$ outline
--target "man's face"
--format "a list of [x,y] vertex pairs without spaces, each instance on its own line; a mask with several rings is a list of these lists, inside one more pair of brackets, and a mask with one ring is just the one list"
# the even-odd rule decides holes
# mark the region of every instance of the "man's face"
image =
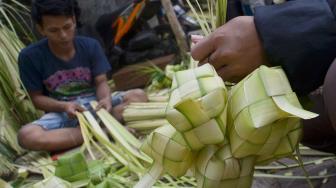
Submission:
[[41,34],[48,38],[49,44],[56,48],[71,48],[73,43],[73,39],[75,34],[76,22],[74,17],[64,16],[43,16],[41,25],[38,25],[38,29]]

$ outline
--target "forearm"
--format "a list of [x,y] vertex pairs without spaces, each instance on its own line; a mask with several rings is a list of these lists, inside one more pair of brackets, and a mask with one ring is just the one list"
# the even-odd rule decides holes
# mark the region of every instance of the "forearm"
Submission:
[[102,81],[101,80],[98,84],[97,82],[96,91],[96,96],[98,100],[105,99],[110,99],[111,97],[111,91],[109,86],[108,85],[106,80]]
[[110,88],[107,83],[107,78],[104,76],[100,76],[96,78],[96,96],[98,100],[107,99],[111,100],[111,92]]
[[267,55],[269,62],[273,65],[279,65],[283,67],[295,92],[301,95],[305,95],[315,89],[322,84],[327,71],[336,54],[336,24],[335,17],[327,1],[313,0],[297,0],[290,1],[280,5],[261,7],[256,9],[255,20],[256,27]]
[[49,112],[64,112],[65,110],[65,104],[66,102],[56,100],[50,97],[42,95],[37,95],[39,96],[33,96],[32,99],[33,103],[35,106],[37,108],[44,111]]
[[111,111],[112,109],[111,94],[110,89],[107,83],[107,78],[105,74],[102,74],[95,77],[96,91],[96,96],[98,100],[98,105],[96,110],[103,108],[107,110],[107,111]]

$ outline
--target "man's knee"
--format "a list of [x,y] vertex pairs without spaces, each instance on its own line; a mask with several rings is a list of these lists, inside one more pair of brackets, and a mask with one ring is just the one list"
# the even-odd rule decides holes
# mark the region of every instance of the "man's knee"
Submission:
[[133,89],[126,92],[126,94],[124,98],[125,98],[126,102],[146,102],[148,101],[147,94],[143,91],[145,90],[139,89]]
[[19,130],[18,133],[17,138],[18,136],[18,142],[20,146],[27,149],[32,149],[31,146],[39,147],[39,142],[42,138],[42,128],[38,127],[35,125],[26,125]]

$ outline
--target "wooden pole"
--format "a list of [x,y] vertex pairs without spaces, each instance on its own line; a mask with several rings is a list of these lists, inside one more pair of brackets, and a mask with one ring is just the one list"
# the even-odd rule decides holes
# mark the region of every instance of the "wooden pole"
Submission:
[[177,18],[173,8],[172,4],[170,0],[161,0],[161,3],[165,11],[170,25],[174,34],[179,48],[183,63],[184,64],[188,63],[189,57],[188,59],[188,55],[189,47],[187,43],[186,36]]

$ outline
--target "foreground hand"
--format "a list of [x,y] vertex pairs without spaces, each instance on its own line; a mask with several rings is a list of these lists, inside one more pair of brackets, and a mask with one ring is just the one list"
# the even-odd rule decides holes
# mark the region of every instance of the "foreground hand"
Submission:
[[74,102],[66,102],[64,106],[64,111],[68,114],[69,118],[70,118],[74,119],[76,116],[76,112],[82,112],[86,110],[80,105]]
[[225,81],[236,82],[240,81],[243,78],[261,65],[266,64],[266,60],[263,48],[256,30],[253,17],[249,16],[241,16],[233,19],[224,25],[215,30],[213,33],[206,38],[198,42],[191,50],[191,54],[194,59],[200,61],[207,61],[213,65],[219,74]]
[[112,106],[111,97],[107,97],[105,98],[104,98],[98,101],[98,104],[95,110],[97,111],[102,108],[103,108],[109,112],[113,111],[112,110]]

